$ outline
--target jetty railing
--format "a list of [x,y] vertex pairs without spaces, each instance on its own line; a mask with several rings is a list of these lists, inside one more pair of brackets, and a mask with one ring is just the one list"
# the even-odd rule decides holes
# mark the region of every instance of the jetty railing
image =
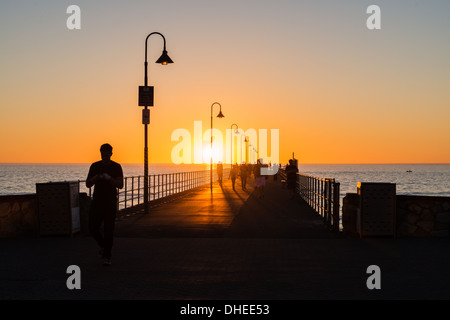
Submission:
[[[174,173],[162,174],[155,174],[149,175],[148,195],[149,201],[153,201],[177,194],[197,187],[205,185],[210,183],[210,170],[202,170],[200,171],[195,171]],[[118,210],[121,210],[133,207],[144,203],[144,176],[130,176],[128,177],[124,177],[124,187],[118,191]],[[93,197],[93,188],[85,188],[85,180],[78,180],[79,186],[79,191],[85,190],[89,197]],[[229,169],[224,168],[223,175],[225,178],[229,173]],[[217,181],[217,175],[216,170],[213,170],[213,180]]]
[[[297,173],[297,183],[296,191],[305,202],[317,213],[322,217],[324,222],[332,231],[340,231],[340,183],[336,182],[334,178],[320,178],[303,174]],[[285,170],[280,170],[282,179],[286,179],[286,174]]]

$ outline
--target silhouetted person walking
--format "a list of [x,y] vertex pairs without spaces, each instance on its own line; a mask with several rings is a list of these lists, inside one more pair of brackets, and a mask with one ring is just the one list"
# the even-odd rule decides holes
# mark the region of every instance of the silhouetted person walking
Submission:
[[256,164],[253,167],[253,172],[255,179],[255,195],[259,196],[259,198],[263,198],[264,196],[265,176],[261,174],[261,167],[262,169],[263,165],[261,162],[262,159],[258,159]]
[[234,191],[235,189],[235,183],[238,173],[238,169],[237,165],[232,165],[232,169],[231,167],[229,178],[231,178],[232,182],[232,187]]
[[248,172],[247,166],[244,162],[242,165],[241,163],[239,170],[240,168],[240,174],[241,180],[242,190],[246,190],[246,183]]
[[294,164],[293,160],[289,160],[289,164],[286,168],[287,184],[288,188],[291,192],[292,193],[291,198],[292,200],[295,196],[297,183],[297,174],[298,170],[296,166]]
[[220,161],[217,165],[217,170],[218,180],[220,184],[222,184],[223,176],[223,165]]
[[[89,218],[89,227],[91,234],[97,242],[100,247],[100,253],[103,259],[103,265],[111,265],[111,253],[113,242],[113,238],[116,214],[117,210],[117,188],[123,188],[123,174],[122,167],[117,163],[111,160],[112,152],[112,146],[108,144],[103,144],[100,149],[102,161],[94,162],[90,167],[86,183],[87,188],[89,188],[95,185]],[[102,222],[104,226],[102,235],[101,228]]]

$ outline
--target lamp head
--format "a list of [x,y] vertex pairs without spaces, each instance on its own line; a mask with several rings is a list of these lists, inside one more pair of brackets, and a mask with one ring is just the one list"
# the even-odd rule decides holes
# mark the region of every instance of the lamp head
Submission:
[[219,118],[223,118],[224,116],[221,111],[221,109],[219,113],[217,116]]
[[166,50],[163,50],[163,52],[159,59],[154,63],[159,63],[163,65],[166,65],[170,63],[173,63],[172,59],[169,57]]

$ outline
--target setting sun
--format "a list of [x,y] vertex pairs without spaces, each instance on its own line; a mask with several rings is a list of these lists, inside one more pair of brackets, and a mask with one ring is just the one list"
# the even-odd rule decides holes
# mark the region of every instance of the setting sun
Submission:
[[[212,161],[213,163],[224,162],[223,159],[223,154],[221,146],[215,146],[214,144],[212,151]],[[203,163],[208,164],[210,164],[211,158],[211,149],[210,145],[205,144],[203,148]]]

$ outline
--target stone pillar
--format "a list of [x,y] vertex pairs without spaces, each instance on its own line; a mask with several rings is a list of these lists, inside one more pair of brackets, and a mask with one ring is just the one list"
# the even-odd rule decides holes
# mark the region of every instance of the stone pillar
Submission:
[[358,194],[354,193],[346,193],[346,195],[343,199],[342,218],[343,232],[348,235],[357,236],[356,223],[357,214],[357,210],[359,205],[359,198]]

